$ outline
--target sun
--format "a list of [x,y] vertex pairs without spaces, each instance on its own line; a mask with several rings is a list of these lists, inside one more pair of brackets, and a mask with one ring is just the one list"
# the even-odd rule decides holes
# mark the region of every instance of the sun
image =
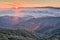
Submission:
[[18,9],[17,5],[15,8]]

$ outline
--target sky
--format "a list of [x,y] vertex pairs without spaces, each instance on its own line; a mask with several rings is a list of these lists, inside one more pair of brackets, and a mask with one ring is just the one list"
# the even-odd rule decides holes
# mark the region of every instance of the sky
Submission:
[[36,7],[47,6],[51,6],[60,7],[60,0],[0,0],[0,8],[5,8],[14,7],[18,6],[16,7]]

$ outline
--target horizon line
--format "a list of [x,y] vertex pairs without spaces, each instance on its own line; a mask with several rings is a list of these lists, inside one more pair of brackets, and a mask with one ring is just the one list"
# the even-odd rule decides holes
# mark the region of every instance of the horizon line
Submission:
[[[17,7],[20,8],[60,8],[60,7],[54,6],[35,6],[31,7],[29,6],[25,7],[21,6],[23,7]],[[6,7],[8,8],[16,8],[14,7]],[[5,8],[5,7],[1,7],[4,8]],[[1,9],[1,8],[0,7],[0,9]]]

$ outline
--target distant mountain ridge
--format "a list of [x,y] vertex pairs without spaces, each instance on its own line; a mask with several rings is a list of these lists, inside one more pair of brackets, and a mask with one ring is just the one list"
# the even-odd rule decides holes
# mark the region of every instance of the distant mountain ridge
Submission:
[[15,16],[16,17],[19,19],[15,21],[17,21],[17,23],[15,24],[13,24],[14,20],[14,16],[6,16],[0,16],[0,27],[13,27],[11,26],[15,27],[13,26],[19,23],[18,22],[21,22],[29,20],[32,18],[35,18],[31,16],[30,16],[26,17],[28,16],[24,17],[21,17]]
[[[13,21],[13,16],[4,16],[0,17],[0,27],[12,27],[19,26],[23,26],[28,28],[32,30],[35,30],[40,27],[41,28],[42,26],[42,28],[50,25],[51,26],[56,26],[54,25],[60,24],[60,17],[43,17],[39,18],[29,17],[31,16],[27,17],[29,16],[25,17],[20,18],[19,16],[17,21],[16,19],[17,23],[15,24],[14,25],[12,19]],[[29,20],[29,18],[30,18],[30,19]],[[25,21],[25,19],[26,19],[26,20]]]
[[50,6],[47,6],[43,7],[34,7],[37,8],[53,8],[60,9],[60,7],[56,7]]

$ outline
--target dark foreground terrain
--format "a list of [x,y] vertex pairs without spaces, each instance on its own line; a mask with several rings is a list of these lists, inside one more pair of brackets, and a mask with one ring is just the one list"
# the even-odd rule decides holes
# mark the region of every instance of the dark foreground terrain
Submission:
[[12,29],[0,28],[0,40],[60,40],[60,35],[54,35],[50,36],[52,35],[49,36],[44,34],[40,34],[33,32],[32,32],[28,30],[28,31],[24,29]]

